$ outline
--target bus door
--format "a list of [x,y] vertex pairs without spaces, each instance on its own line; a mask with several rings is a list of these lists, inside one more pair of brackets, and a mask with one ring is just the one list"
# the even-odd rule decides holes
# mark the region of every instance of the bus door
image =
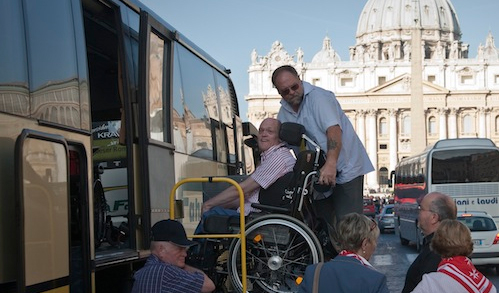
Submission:
[[16,141],[16,177],[17,182],[16,203],[19,227],[18,226],[19,248],[18,275],[17,282],[18,292],[43,292],[58,288],[63,288],[61,292],[69,292],[70,278],[70,221],[69,174],[68,147],[66,141],[61,136],[51,135],[25,129]]
[[171,62],[173,54],[172,49],[173,33],[145,11],[141,11],[141,18],[139,48],[139,100],[138,105],[139,111],[138,126],[141,183],[143,182],[141,189],[144,214],[142,218],[143,236],[144,243],[149,243],[149,227],[159,220],[168,217],[168,194],[175,184],[174,163],[174,147],[172,142],[171,111],[171,77],[172,66]]

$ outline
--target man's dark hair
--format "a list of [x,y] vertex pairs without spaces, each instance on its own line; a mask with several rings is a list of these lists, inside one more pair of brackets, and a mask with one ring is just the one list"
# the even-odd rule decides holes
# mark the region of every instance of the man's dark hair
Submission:
[[284,65],[280,67],[279,67],[273,72],[272,77],[272,82],[275,87],[275,80],[278,75],[282,72],[288,72],[294,75],[299,78],[299,76],[295,68],[289,65]]

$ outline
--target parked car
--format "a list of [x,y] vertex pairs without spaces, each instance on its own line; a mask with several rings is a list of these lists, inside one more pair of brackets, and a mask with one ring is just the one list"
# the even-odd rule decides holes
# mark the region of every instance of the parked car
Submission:
[[378,226],[380,230],[381,233],[384,233],[386,229],[393,229],[395,228],[394,217],[394,205],[392,204],[386,204],[388,205],[384,205],[380,213],[377,218],[378,222]]
[[471,256],[471,259],[474,265],[493,265],[499,272],[499,232],[496,224],[493,218],[485,212],[458,212],[458,216],[457,219],[466,225],[470,230],[474,245],[473,252]]
[[363,201],[363,211],[364,215],[374,218],[376,214],[375,207],[373,199],[369,198],[364,198]]

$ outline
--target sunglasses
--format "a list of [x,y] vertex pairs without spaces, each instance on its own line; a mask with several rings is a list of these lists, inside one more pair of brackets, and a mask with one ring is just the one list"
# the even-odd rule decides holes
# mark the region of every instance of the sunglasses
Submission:
[[287,96],[289,94],[291,90],[294,91],[298,90],[300,86],[299,83],[297,83],[288,88],[283,90],[279,90],[279,92],[281,95],[282,96]]

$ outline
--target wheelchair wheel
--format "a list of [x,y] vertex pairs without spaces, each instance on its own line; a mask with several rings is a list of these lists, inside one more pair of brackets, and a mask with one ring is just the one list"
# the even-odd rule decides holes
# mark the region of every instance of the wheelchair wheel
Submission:
[[[322,248],[315,234],[302,222],[291,216],[276,214],[259,217],[246,225],[246,247],[247,289],[256,292],[296,292],[303,276],[307,265],[320,262],[324,260]],[[229,252],[228,269],[230,278],[235,291],[242,292],[241,269],[241,260],[240,256],[241,244],[241,239],[237,238],[231,244]]]

